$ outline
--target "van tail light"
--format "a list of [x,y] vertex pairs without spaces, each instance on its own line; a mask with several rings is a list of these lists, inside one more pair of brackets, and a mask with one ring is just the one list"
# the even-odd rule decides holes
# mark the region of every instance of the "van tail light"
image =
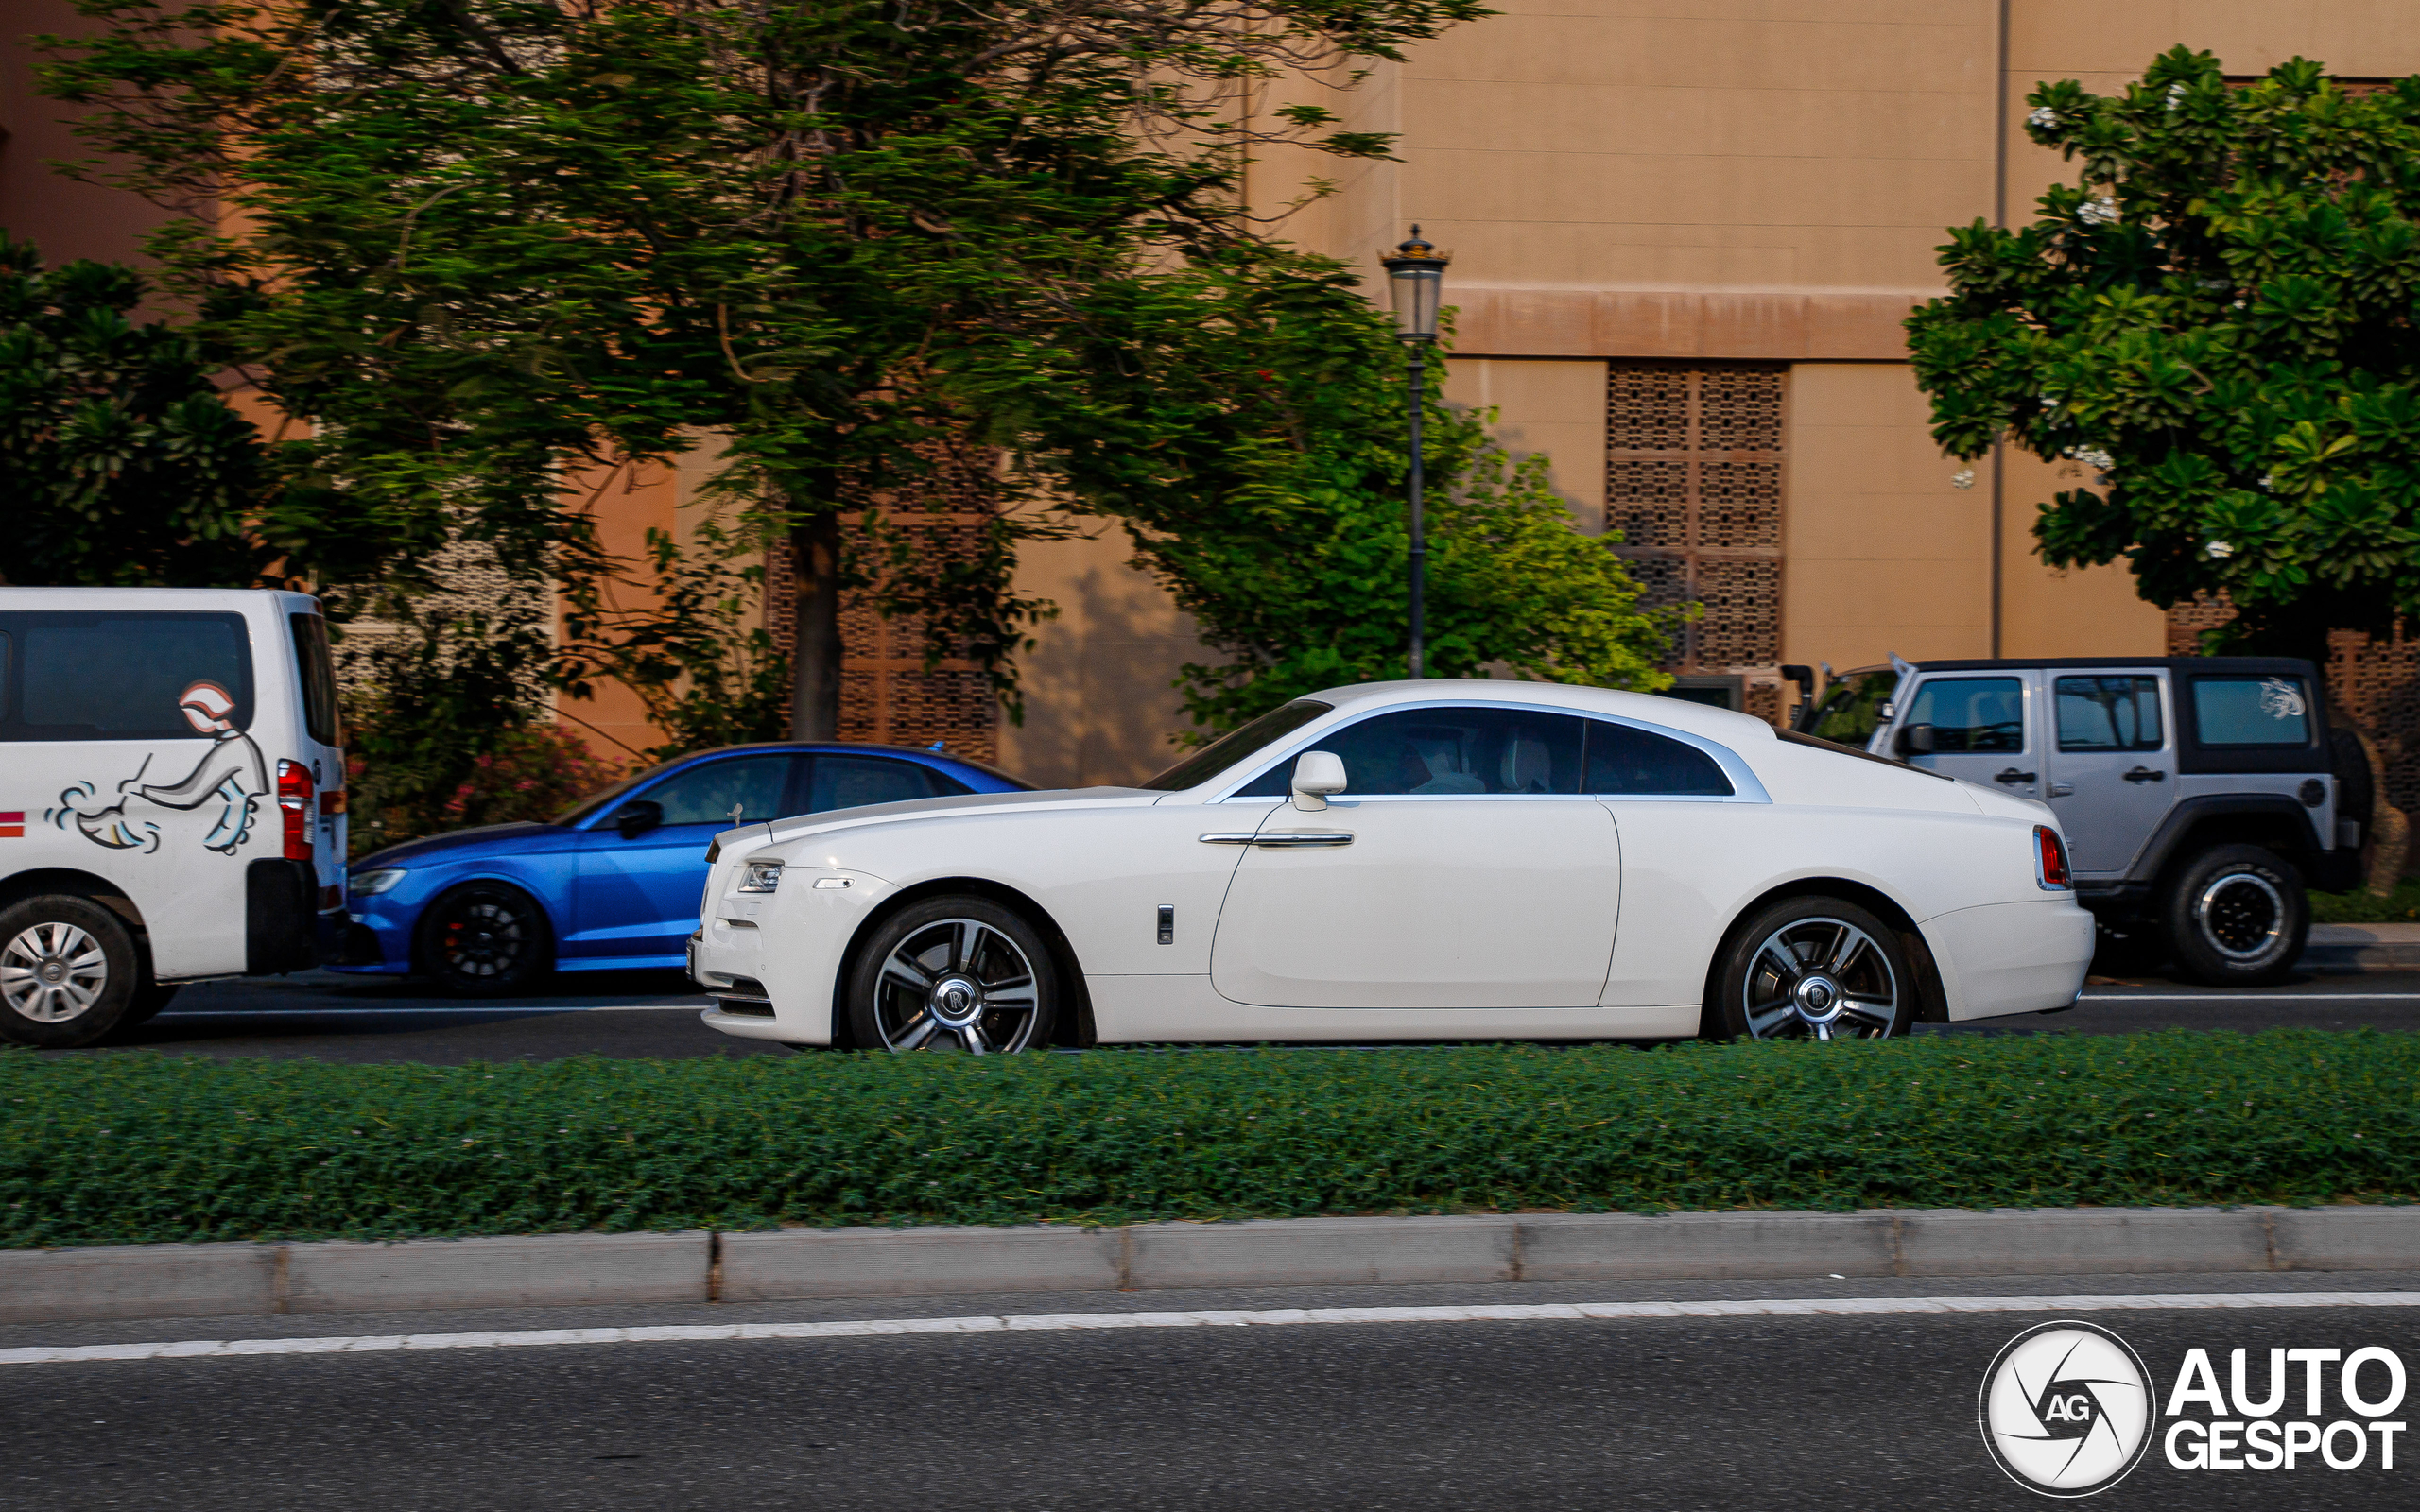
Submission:
[[310,861],[315,856],[310,819],[315,785],[309,767],[294,761],[279,760],[277,770],[278,801],[284,825],[284,855],[285,859]]
[[2037,883],[2045,890],[2070,890],[2072,886],[2066,854],[2062,838],[2055,831],[2046,826],[2036,826],[2033,831],[2037,851]]

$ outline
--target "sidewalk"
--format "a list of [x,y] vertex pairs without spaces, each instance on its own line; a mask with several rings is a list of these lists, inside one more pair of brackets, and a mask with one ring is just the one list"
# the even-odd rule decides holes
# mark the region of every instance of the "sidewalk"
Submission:
[[2420,971],[2420,922],[2371,924],[2314,924],[2309,932],[2308,945],[2297,963],[2306,970],[2325,973],[2346,973]]

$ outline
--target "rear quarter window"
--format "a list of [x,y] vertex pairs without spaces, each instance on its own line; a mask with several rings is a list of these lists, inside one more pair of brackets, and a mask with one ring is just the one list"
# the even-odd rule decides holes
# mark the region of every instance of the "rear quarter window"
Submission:
[[2299,679],[2287,677],[2195,678],[2194,681],[2196,738],[2205,747],[2246,748],[2287,748],[2307,747],[2312,739],[2309,699]]
[[0,635],[7,644],[7,671],[0,674],[0,740],[36,742],[145,740],[207,738],[185,717],[181,705],[197,685],[209,684],[224,694],[229,725],[248,730],[253,718],[255,695],[248,627],[239,614],[181,611],[51,611],[0,614]]

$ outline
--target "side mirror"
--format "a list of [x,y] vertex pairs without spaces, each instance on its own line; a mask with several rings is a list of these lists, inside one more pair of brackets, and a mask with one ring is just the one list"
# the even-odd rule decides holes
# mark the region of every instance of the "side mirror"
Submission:
[[628,802],[615,811],[610,821],[624,839],[632,839],[660,826],[663,822],[663,810],[661,804],[650,800],[640,799]]
[[1329,751],[1309,751],[1298,758],[1291,780],[1291,802],[1295,809],[1306,812],[1320,812],[1327,808],[1327,796],[1343,792],[1347,785],[1347,775],[1340,758]]
[[1897,754],[1904,758],[1917,754],[1932,754],[1935,749],[1935,727],[1927,723],[1908,725],[1899,731],[1895,742]]

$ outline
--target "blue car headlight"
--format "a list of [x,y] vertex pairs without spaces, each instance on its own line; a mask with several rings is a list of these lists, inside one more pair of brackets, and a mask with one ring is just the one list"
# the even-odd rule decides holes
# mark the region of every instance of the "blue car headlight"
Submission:
[[375,895],[389,891],[398,885],[407,873],[407,868],[389,868],[373,869],[354,874],[349,881],[350,894],[356,897]]

